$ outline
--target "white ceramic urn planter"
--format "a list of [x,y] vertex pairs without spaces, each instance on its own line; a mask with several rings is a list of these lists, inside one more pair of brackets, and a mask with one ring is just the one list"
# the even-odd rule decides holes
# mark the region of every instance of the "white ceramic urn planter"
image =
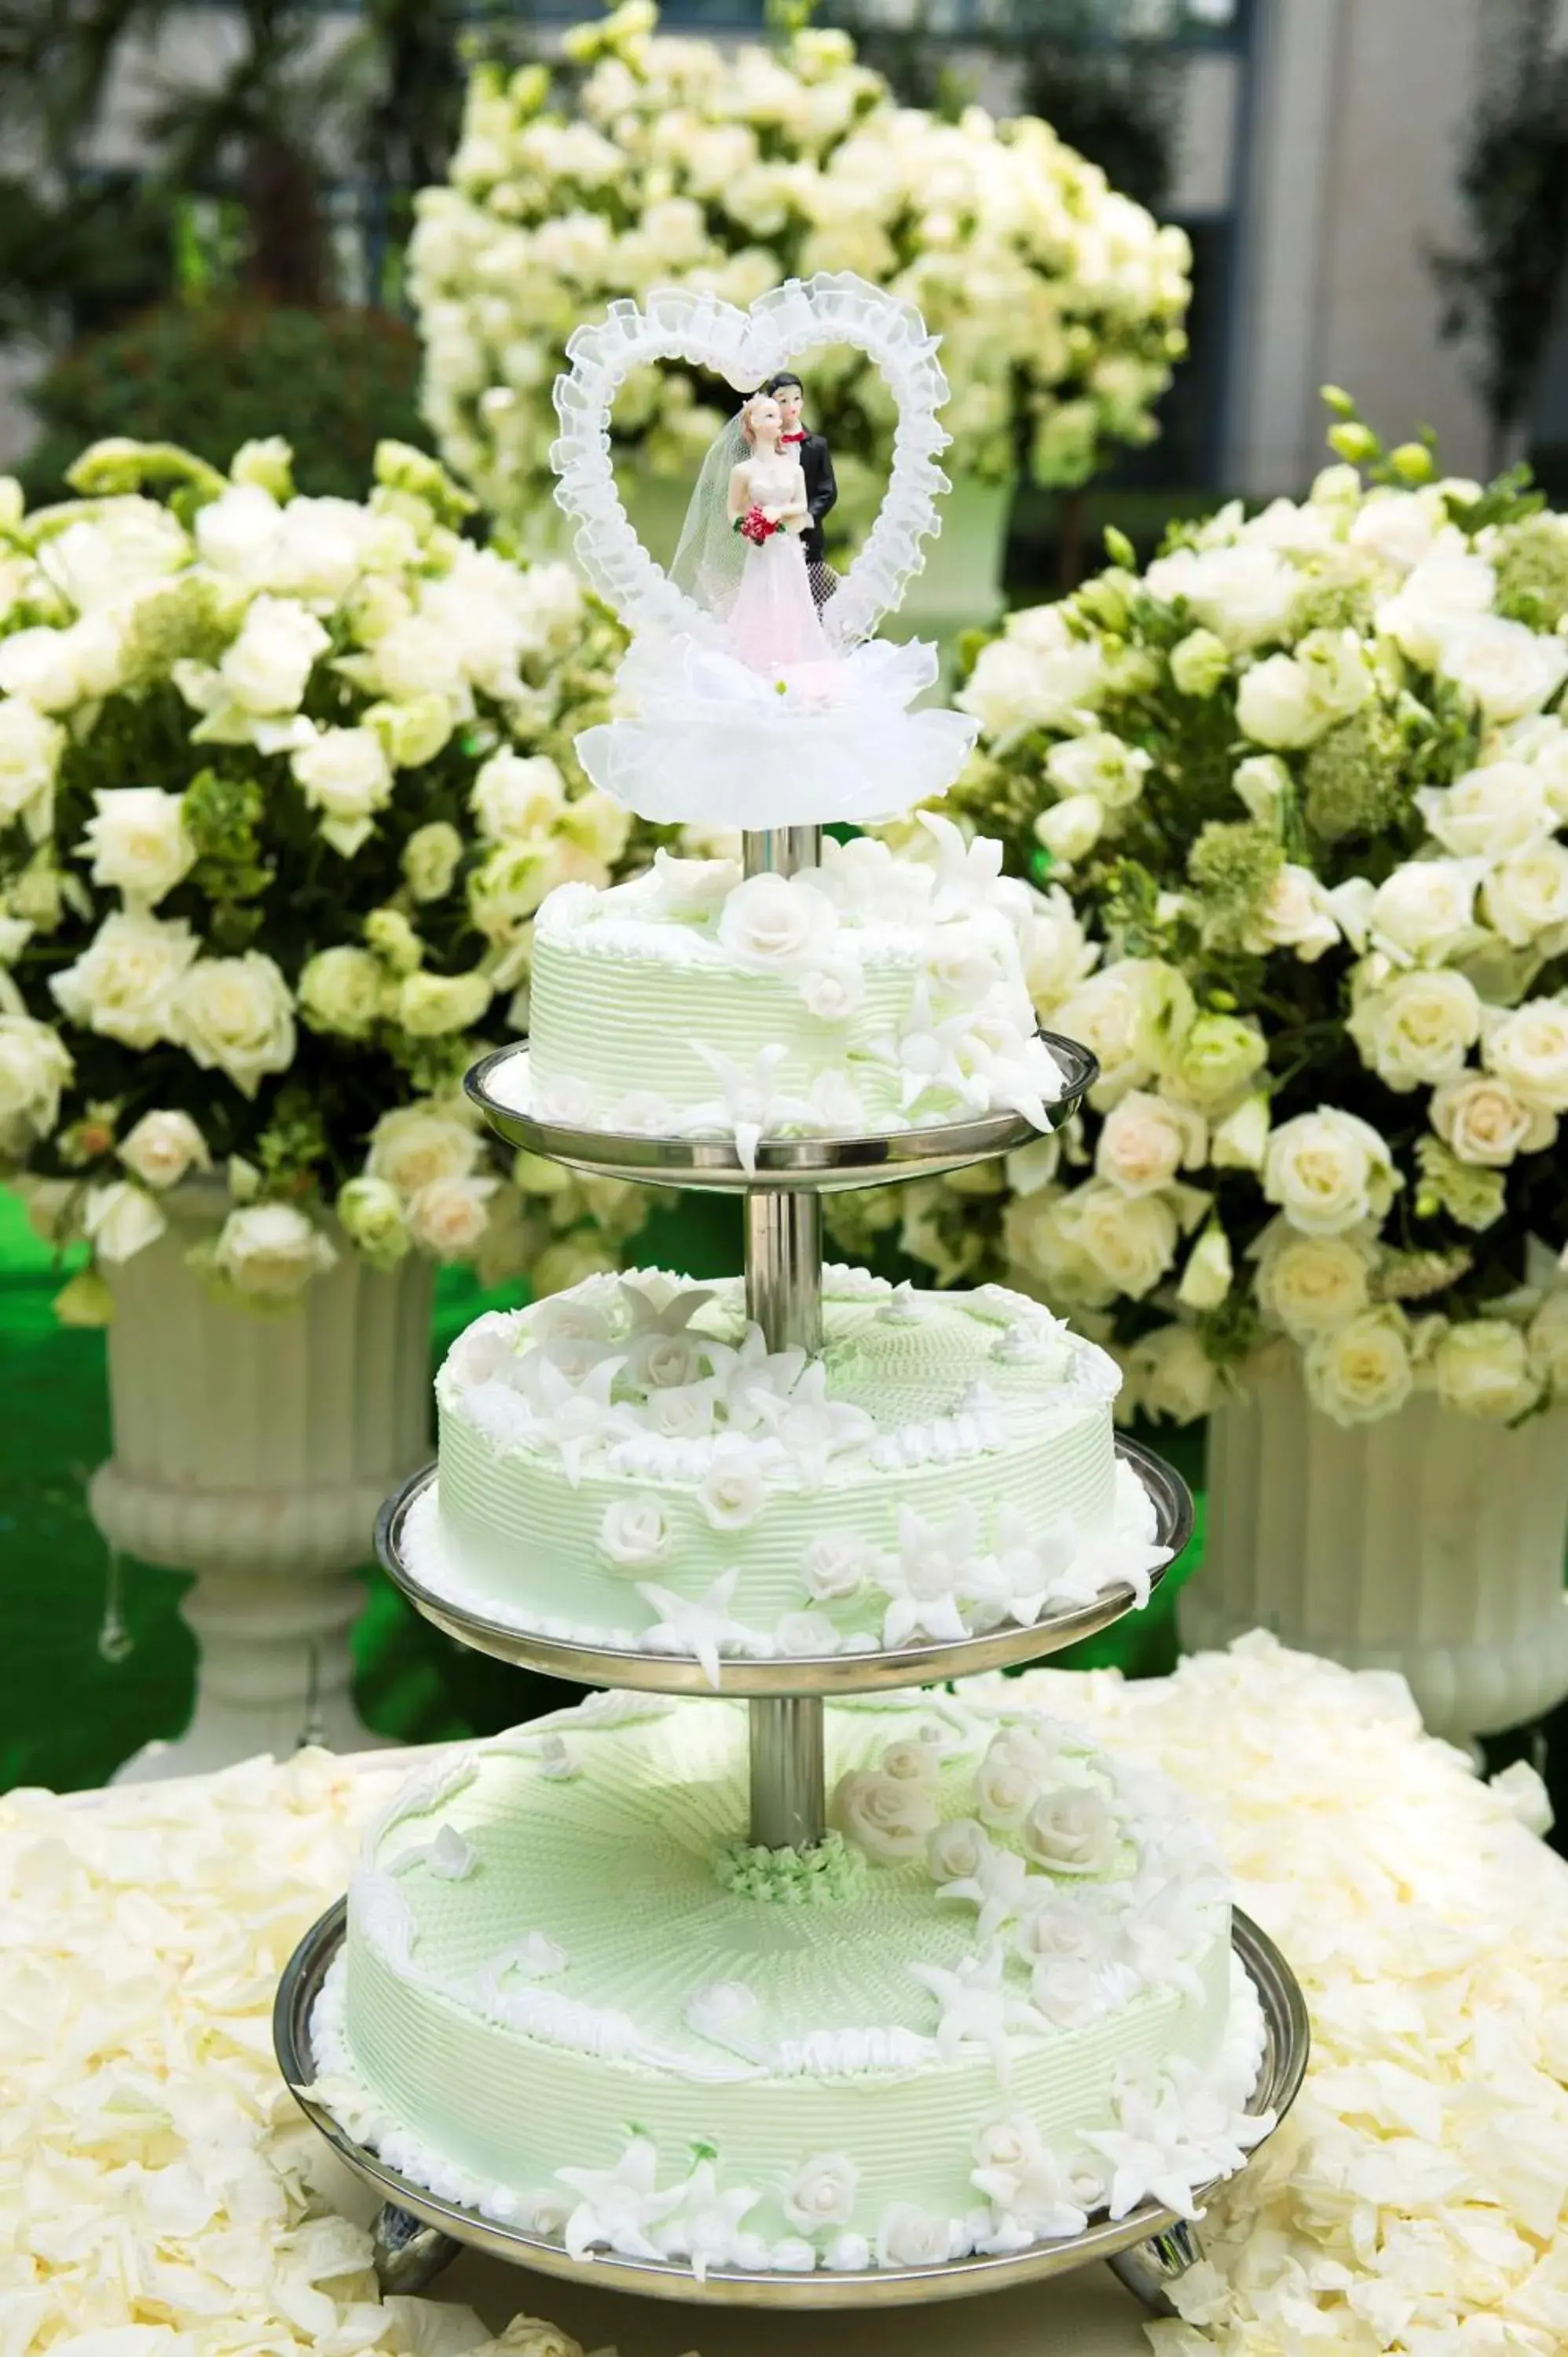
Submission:
[[263,1751],[285,1757],[307,1738],[347,1751],[378,1742],[353,1710],[349,1634],[364,1599],[354,1568],[370,1559],[375,1519],[384,1497],[428,1456],[431,1265],[412,1254],[392,1275],[374,1271],[340,1239],[337,1265],[307,1286],[297,1306],[263,1315],[217,1303],[184,1263],[184,1253],[221,1220],[221,1199],[198,1186],[166,1198],[169,1231],[125,1264],[105,1270],[115,1306],[107,1340],[113,1452],[91,1482],[90,1510],[109,1545],[197,1576],[181,1609],[199,1640],[198,1691],[191,1724],[176,1742],[148,1746],[121,1768],[115,1781],[201,1773]]
[[1310,1405],[1297,1366],[1288,1361],[1250,1382],[1245,1397],[1221,1405],[1209,1421],[1207,1539],[1202,1565],[1178,1599],[1181,1641],[1189,1650],[1222,1646],[1251,1629],[1264,1627],[1288,1646],[1328,1656],[1354,1668],[1396,1671],[1407,1679],[1428,1731],[1463,1744],[1540,1717],[1568,1695],[1568,1607],[1563,1577],[1568,1525],[1568,1407],[1534,1418],[1515,1430],[1457,1414],[1423,1394],[1388,1419],[1344,1429]]

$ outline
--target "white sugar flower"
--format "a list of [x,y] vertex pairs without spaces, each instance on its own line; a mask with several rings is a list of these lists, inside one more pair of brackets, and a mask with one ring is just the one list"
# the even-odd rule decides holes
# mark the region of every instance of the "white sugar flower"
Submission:
[[927,1865],[933,1880],[940,1887],[973,1879],[984,1859],[993,1855],[993,1846],[983,1827],[972,1819],[953,1819],[938,1825],[929,1835],[927,1845]]
[[785,1045],[775,1043],[759,1049],[749,1068],[696,1040],[691,1046],[714,1072],[722,1092],[717,1099],[689,1109],[682,1125],[687,1134],[699,1136],[715,1131],[732,1135],[743,1167],[755,1173],[757,1146],[762,1137],[813,1123],[811,1103],[778,1087],[778,1075],[789,1052]]
[[859,2177],[857,2166],[843,2154],[815,2155],[797,2169],[785,2194],[783,2205],[787,2217],[804,2233],[812,2233],[828,2226],[847,2224],[853,2214]]
[[568,1482],[575,1488],[581,1480],[583,1459],[635,1433],[637,1427],[631,1409],[611,1400],[611,1391],[622,1363],[618,1357],[598,1361],[576,1383],[553,1367],[542,1352],[535,1351],[518,1361],[513,1380],[532,1411],[532,1437],[542,1446],[558,1450]]
[[799,985],[800,998],[808,1013],[820,1021],[836,1025],[846,1022],[863,1003],[865,993],[865,972],[857,961],[842,956],[823,961],[802,973]]
[[915,1510],[906,1506],[899,1509],[897,1551],[880,1559],[876,1577],[890,1599],[884,1619],[883,1643],[890,1651],[920,1635],[934,1642],[959,1641],[968,1633],[957,1600],[971,1581],[981,1555],[976,1518],[972,1508],[962,1507],[944,1526],[929,1523]]
[[747,877],[730,892],[718,919],[717,938],[721,946],[743,971],[759,974],[804,973],[821,965],[830,951],[838,929],[838,916],[832,900],[803,877],[767,873]]
[[821,1489],[832,1460],[847,1452],[865,1448],[876,1437],[876,1425],[869,1413],[847,1401],[828,1398],[826,1367],[819,1360],[807,1367],[790,1391],[782,1395],[760,1385],[753,1387],[748,1397],[757,1417],[807,1490]]
[[682,2201],[684,2186],[657,2191],[658,2151],[650,2138],[634,2135],[614,2169],[601,2170],[564,2168],[556,2172],[559,2180],[577,2196],[577,2204],[565,2222],[563,2238],[573,2258],[584,2261],[595,2248],[607,2248],[625,2256],[656,2261],[662,2254],[650,2233]]
[[935,1801],[926,1785],[873,1770],[850,1770],[840,1779],[832,1796],[832,1817],[844,1837],[878,1863],[900,1863],[919,1857],[939,1816]]
[[1027,1857],[1054,1875],[1101,1875],[1108,1871],[1116,1857],[1120,1836],[1119,1823],[1102,1793],[1087,1786],[1064,1786],[1034,1801],[1019,1828],[1019,1839]]
[[1005,1732],[993,1738],[975,1774],[976,1807],[979,1815],[989,1826],[1010,1833],[1021,1826],[1040,1789],[1040,1763],[1026,1751],[1013,1744]]
[[765,1499],[765,1483],[757,1448],[738,1436],[726,1436],[715,1445],[711,1463],[697,1486],[697,1501],[705,1519],[715,1531],[737,1531],[751,1525],[760,1512]]
[[1000,2083],[1005,2084],[1010,2075],[1006,2032],[1013,2028],[1036,2029],[1041,2026],[1032,2007],[1009,1991],[1004,1979],[1005,1952],[1000,1943],[993,1943],[981,1956],[966,1956],[952,1969],[915,1962],[906,1967],[911,1976],[934,1994],[940,2009],[936,2042],[942,2060],[950,2061],[967,2048],[980,2047],[989,2051]]
[[617,1500],[607,1507],[599,1523],[598,1547],[619,1570],[644,1570],[660,1561],[669,1550],[670,1534],[664,1512],[655,1499],[643,1497]]
[[1071,1568],[1079,1546],[1079,1534],[1074,1517],[1062,1514],[1042,1529],[1008,1502],[998,1510],[995,1533],[995,1553],[1001,1587],[1007,1596],[1009,1615],[1024,1627],[1036,1621]]
[[811,1542],[805,1557],[801,1577],[806,1589],[815,1603],[844,1601],[858,1594],[875,1570],[878,1558],[877,1550],[868,1543],[838,1534],[823,1533]]
[[710,2268],[760,2265],[766,2250],[758,2236],[743,2231],[742,2222],[762,2197],[757,2190],[742,2186],[720,2190],[712,2160],[700,2160],[680,2190],[679,2203],[660,2230],[658,2245],[663,2256],[687,2259],[700,2283]]

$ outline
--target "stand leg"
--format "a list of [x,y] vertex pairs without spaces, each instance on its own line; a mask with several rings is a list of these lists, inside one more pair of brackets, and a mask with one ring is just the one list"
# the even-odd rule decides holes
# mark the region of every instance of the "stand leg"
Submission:
[[787,876],[820,863],[822,831],[820,826],[798,826],[743,833],[743,856],[745,875],[775,873]]
[[379,2287],[383,2295],[411,2295],[422,2291],[461,2254],[462,2244],[438,2228],[424,2223],[390,2201],[380,2210],[372,2228],[372,2262]]
[[822,1200],[813,1194],[763,1191],[748,1195],[746,1201],[745,1260],[748,1314],[761,1328],[771,1351],[798,1346],[813,1354],[822,1347],[821,1274],[822,1252]]
[[1125,2287],[1156,2315],[1170,2316],[1176,2313],[1167,2287],[1185,2275],[1204,2257],[1201,2243],[1192,2224],[1179,2220],[1161,2233],[1112,2256],[1107,2264]]
[[805,1695],[778,1699],[752,1699],[749,1707],[750,1788],[750,1835],[752,1842],[770,1848],[808,1847],[821,1840],[826,1829],[822,1703],[819,1696]]

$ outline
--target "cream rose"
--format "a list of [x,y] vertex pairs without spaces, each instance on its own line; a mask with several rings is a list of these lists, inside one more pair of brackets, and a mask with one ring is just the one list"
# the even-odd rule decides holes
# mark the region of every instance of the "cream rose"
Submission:
[[828,2226],[847,2224],[853,2212],[860,2175],[854,2162],[843,2154],[815,2155],[795,2171],[782,2202],[788,2219],[807,2234]]
[[1482,888],[1482,909],[1487,920],[1503,939],[1518,947],[1534,944],[1542,954],[1556,955],[1568,944],[1568,846],[1551,839],[1512,855],[1491,870]]
[[386,1009],[387,985],[381,963],[366,949],[341,944],[318,952],[307,962],[300,974],[297,991],[299,1010],[311,1029],[349,1039],[366,1039]]
[[1265,1199],[1280,1207],[1291,1227],[1305,1234],[1335,1235],[1387,1212],[1398,1182],[1389,1151],[1380,1134],[1358,1117],[1337,1108],[1320,1107],[1315,1112],[1299,1115],[1273,1130],[1265,1153],[1262,1174]]
[[1310,869],[1289,862],[1283,864],[1268,889],[1243,946],[1260,955],[1276,948],[1292,950],[1303,963],[1311,963],[1337,944],[1341,935],[1322,885]]
[[291,766],[307,805],[321,815],[321,834],[343,857],[352,857],[373,833],[373,813],[391,802],[392,775],[381,738],[372,727],[361,726],[325,729],[309,744],[293,753]]
[[1067,1786],[1035,1800],[1019,1828],[1019,1839],[1027,1857],[1055,1875],[1091,1875],[1106,1873],[1115,1861],[1119,1838],[1118,1821],[1102,1794],[1087,1787]]
[[443,899],[451,888],[463,854],[463,840],[456,828],[446,821],[434,821],[417,829],[407,838],[401,858],[402,874],[415,902],[425,903]]
[[1201,1166],[1208,1149],[1207,1126],[1200,1114],[1135,1089],[1119,1102],[1106,1116],[1097,1143],[1095,1168],[1097,1174],[1128,1197],[1147,1196],[1172,1183],[1182,1169]]
[[0,1146],[8,1153],[26,1154],[37,1140],[48,1135],[57,1123],[61,1091],[72,1075],[73,1060],[53,1028],[22,1014],[0,1014]]
[[262,1297],[283,1298],[298,1294],[312,1278],[331,1269],[338,1256],[329,1240],[299,1208],[279,1202],[240,1207],[230,1213],[217,1239],[213,1266],[238,1292]]
[[1369,1308],[1333,1331],[1315,1338],[1305,1353],[1304,1369],[1308,1394],[1314,1405],[1337,1424],[1347,1426],[1375,1420],[1397,1411],[1412,1394],[1414,1376],[1404,1322],[1397,1309]]
[[1057,1207],[1057,1225],[1069,1249],[1080,1254],[1115,1291],[1138,1300],[1152,1291],[1174,1263],[1180,1232],[1176,1211],[1164,1195],[1153,1194],[1131,1197],[1098,1178],[1068,1195]]
[[1496,574],[1484,560],[1469,554],[1444,548],[1432,553],[1416,565],[1401,589],[1377,610],[1376,626],[1380,634],[1391,639],[1411,661],[1427,671],[1436,667],[1447,635],[1465,622],[1487,614],[1497,589]]
[[1133,1345],[1127,1355],[1128,1390],[1124,1400],[1128,1413],[1138,1410],[1154,1419],[1186,1425],[1209,1413],[1219,1395],[1219,1376],[1196,1331],[1187,1325],[1173,1323],[1154,1329]]
[[853,1770],[841,1777],[833,1795],[832,1821],[848,1840],[881,1864],[901,1862],[923,1855],[927,1838],[938,1822],[938,1808],[928,1786],[918,1781],[891,1777],[874,1770]]
[[158,1191],[176,1185],[192,1171],[206,1171],[211,1167],[209,1150],[199,1126],[188,1114],[176,1110],[153,1110],[143,1115],[116,1147],[118,1157],[141,1183]]
[[567,799],[564,782],[556,762],[545,755],[525,757],[506,748],[491,756],[478,771],[468,799],[482,838],[493,842],[517,841],[551,833],[565,811]]
[[330,648],[330,638],[319,620],[297,602],[264,595],[256,597],[247,611],[239,634],[221,658],[218,674],[230,700],[248,714],[271,716],[298,711],[315,661]]
[[413,1247],[400,1196],[386,1180],[361,1175],[347,1182],[339,1191],[335,1207],[338,1220],[354,1245],[372,1265],[386,1270],[397,1265]]
[[1527,625],[1487,613],[1466,618],[1443,634],[1437,668],[1470,694],[1488,720],[1505,723],[1541,710],[1568,677],[1568,647],[1561,639],[1537,631]]
[[845,1600],[858,1594],[876,1567],[877,1551],[865,1542],[843,1534],[824,1533],[812,1541],[807,1551],[801,1577],[808,1594],[817,1604]]
[[197,954],[197,939],[185,920],[165,921],[138,911],[108,916],[89,945],[73,964],[53,976],[49,987],[63,1013],[73,1021],[132,1048],[145,1049],[171,1034],[176,991]]
[[1198,550],[1184,548],[1152,563],[1144,575],[1148,593],[1164,604],[1184,603],[1196,621],[1213,630],[1232,652],[1240,652],[1284,635],[1303,587],[1303,577],[1296,568],[1262,543],[1254,540]]
[[478,1249],[489,1222],[489,1203],[499,1182],[491,1177],[451,1176],[431,1179],[409,1197],[406,1212],[409,1228],[415,1243],[439,1260],[446,1263],[469,1256]]
[[1473,909],[1479,866],[1474,860],[1453,858],[1407,860],[1369,895],[1359,932],[1374,945],[1403,962],[1440,963],[1467,945],[1476,935]]
[[1509,1084],[1494,1075],[1466,1071],[1441,1084],[1434,1092],[1427,1110],[1434,1129],[1462,1162],[1484,1168],[1506,1168],[1520,1152],[1539,1150],[1554,1141],[1557,1117],[1524,1103]]
[[66,737],[63,728],[20,695],[13,695],[0,702],[0,827],[22,822],[33,841],[42,841],[51,825],[54,783]]
[[1253,665],[1241,677],[1237,698],[1237,723],[1246,737],[1255,742],[1278,750],[1303,748],[1314,743],[1332,725],[1333,716],[1319,705],[1310,668],[1283,653],[1276,653]]
[[1540,1383],[1530,1364],[1527,1336],[1517,1327],[1500,1318],[1481,1318],[1451,1325],[1440,1337],[1432,1356],[1432,1372],[1438,1398],[1445,1406],[1472,1416],[1506,1423],[1529,1410],[1540,1396]]
[[1304,1343],[1343,1328],[1369,1306],[1369,1255],[1347,1235],[1298,1234],[1282,1221],[1275,1221],[1260,1240],[1256,1282],[1258,1304],[1266,1321],[1283,1329],[1295,1342]]
[[1523,762],[1504,760],[1464,773],[1449,789],[1418,789],[1416,801],[1432,835],[1455,857],[1495,861],[1530,846],[1552,831],[1552,817],[1542,776]]
[[1108,732],[1099,731],[1062,740],[1051,748],[1045,763],[1047,776],[1064,799],[1089,794],[1109,810],[1125,809],[1139,799],[1153,762],[1150,754],[1128,747],[1121,737]]
[[832,901],[813,885],[798,877],[760,874],[746,879],[731,892],[721,913],[717,930],[719,942],[742,970],[759,973],[803,972],[821,965],[830,952],[839,922]]
[[99,1260],[112,1264],[123,1264],[160,1237],[167,1228],[166,1217],[154,1197],[144,1188],[129,1180],[117,1180],[88,1189],[81,1211],[82,1229]]
[[1382,986],[1358,993],[1346,1028],[1365,1063],[1396,1093],[1434,1084],[1459,1071],[1480,1034],[1482,1010],[1478,993],[1466,976],[1452,969],[1435,968],[1400,973]]
[[253,949],[238,957],[203,960],[184,973],[175,991],[168,1026],[169,1035],[203,1069],[220,1069],[246,1096],[253,1097],[264,1075],[287,1070],[296,1049],[292,999],[280,970],[270,957]]
[[95,815],[83,831],[83,846],[92,854],[91,876],[96,884],[122,891],[128,904],[150,909],[191,870],[198,853],[184,827],[182,797],[153,787],[124,787],[94,791]]
[[366,1168],[369,1176],[387,1180],[405,1200],[436,1180],[468,1176],[480,1157],[483,1145],[463,1106],[425,1099],[382,1115],[371,1135]]
[[1557,1114],[1568,1112],[1568,999],[1535,999],[1485,1022],[1482,1053],[1487,1069],[1509,1084],[1523,1102]]
[[642,1571],[655,1566],[669,1551],[670,1534],[666,1518],[657,1501],[650,1499],[618,1499],[606,1508],[599,1525],[598,1543],[600,1550],[618,1569]]

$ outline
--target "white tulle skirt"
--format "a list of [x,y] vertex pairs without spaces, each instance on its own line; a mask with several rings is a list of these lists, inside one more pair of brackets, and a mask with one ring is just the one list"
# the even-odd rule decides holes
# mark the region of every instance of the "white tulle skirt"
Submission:
[[[702,646],[693,640],[636,640],[622,665],[618,686],[628,714],[578,736],[576,750],[592,782],[650,823],[745,829],[888,820],[949,790],[972,750],[977,724],[957,711],[908,707],[939,675],[934,647],[873,640],[836,653],[821,631],[802,560],[795,565],[820,652],[760,669],[728,649]],[[752,619],[761,622],[764,597],[771,604],[784,570],[753,563],[745,576],[759,584]],[[740,600],[729,617],[731,649]]]

